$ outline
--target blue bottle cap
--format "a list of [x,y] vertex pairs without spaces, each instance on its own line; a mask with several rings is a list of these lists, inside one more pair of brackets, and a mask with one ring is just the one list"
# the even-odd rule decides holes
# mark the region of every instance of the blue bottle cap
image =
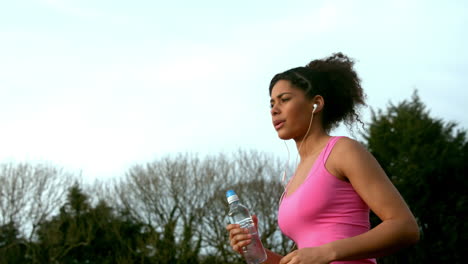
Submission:
[[227,200],[229,204],[233,203],[234,202],[239,200],[239,199],[236,193],[232,190],[228,190],[226,193]]
[[229,190],[226,192],[226,196],[227,198],[231,196],[236,195],[235,191],[233,190]]

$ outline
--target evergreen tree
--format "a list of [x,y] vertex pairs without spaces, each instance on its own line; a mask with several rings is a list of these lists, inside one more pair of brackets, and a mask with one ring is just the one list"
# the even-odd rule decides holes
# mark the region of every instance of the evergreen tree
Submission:
[[94,208],[90,203],[88,195],[83,192],[77,184],[70,188],[66,204],[61,207],[59,215],[55,216],[50,220],[40,223],[37,234],[38,238],[38,249],[34,263],[115,263],[150,263],[151,254],[147,247],[151,242],[153,232],[152,228],[144,225],[135,220],[125,213],[118,214],[102,200]]
[[[411,101],[404,101],[396,105],[391,104],[386,111],[373,112],[372,119],[368,132],[364,134],[368,148],[380,163],[391,180],[406,200],[418,221],[421,233],[421,239],[419,243],[394,255],[383,258],[380,263],[462,263],[462,253],[466,250],[468,231],[468,225],[459,217],[468,215],[468,199],[466,175],[468,160],[468,147],[465,130],[456,129],[456,124],[431,117],[415,91]],[[375,217],[373,223],[378,224]]]
[[26,263],[26,258],[27,244],[24,239],[20,237],[18,229],[15,223],[11,222],[0,227],[0,263]]

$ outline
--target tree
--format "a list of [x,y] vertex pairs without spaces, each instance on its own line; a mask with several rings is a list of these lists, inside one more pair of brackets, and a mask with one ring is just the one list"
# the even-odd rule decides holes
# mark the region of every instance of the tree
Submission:
[[143,166],[139,165],[132,167],[128,172],[125,178],[116,183],[115,192],[118,196],[117,204],[130,212],[136,218],[153,227],[158,233],[160,238],[155,247],[159,263],[235,263],[235,261],[243,262],[237,254],[230,249],[228,241],[228,234],[225,227],[229,221],[226,217],[228,207],[225,196],[226,189],[234,188],[245,197],[245,201],[254,208],[260,220],[260,225],[266,245],[278,249],[288,244],[287,239],[279,234],[276,222],[276,211],[278,200],[282,191],[280,184],[271,181],[271,175],[279,175],[277,161],[269,156],[258,152],[239,151],[231,157],[220,155],[203,159],[192,155],[178,155],[174,157],[167,157],[147,164]]
[[0,226],[0,263],[26,263],[27,246],[27,242],[20,236],[19,231],[15,223],[11,222],[10,223]]
[[62,171],[62,169],[40,164],[34,166],[26,163],[14,164],[11,163],[7,164],[0,164],[0,225],[5,225],[13,222],[19,229],[20,233],[31,239],[37,224],[57,211],[60,205],[64,200],[67,189],[70,184],[71,175]]
[[391,256],[382,259],[382,263],[462,263],[462,252],[466,249],[468,234],[468,227],[464,221],[460,221],[460,216],[468,216],[468,199],[466,175],[468,163],[468,147],[465,130],[456,129],[456,124],[431,117],[415,91],[411,101],[404,101],[396,105],[391,104],[386,111],[373,112],[369,130],[364,136],[367,141],[368,148],[380,163],[390,178],[407,202],[418,220],[421,232],[421,240],[417,245]]
[[146,247],[153,240],[153,230],[143,224],[136,221],[123,212],[119,214],[104,201],[99,201],[94,207],[90,202],[89,196],[82,191],[77,183],[69,189],[67,202],[61,208],[59,214],[48,221],[42,221],[37,232],[38,237],[37,250],[32,263],[135,263],[150,263],[151,256]]
[[61,169],[41,164],[35,165],[24,163],[17,164],[9,163],[0,164],[0,236],[2,236],[2,243],[0,255],[10,260],[5,262],[0,261],[0,263],[23,263],[25,260],[24,256],[32,256],[34,249],[34,234],[39,223],[47,219],[57,212],[61,203],[64,201],[66,191],[72,176]]
[[[230,156],[221,154],[202,158],[195,155],[185,154],[165,157],[143,165],[136,165],[129,170],[125,178],[106,184],[97,182],[84,192],[81,183],[72,181],[70,175],[51,169],[52,174],[42,167],[33,167],[29,165],[4,165],[0,180],[0,221],[0,263],[187,263],[244,263],[243,259],[230,248],[226,229],[228,205],[225,196],[227,189],[235,189],[245,203],[259,218],[260,230],[265,247],[284,254],[292,243],[280,233],[277,224],[277,211],[279,199],[283,189],[275,177],[283,168],[284,163],[266,154],[253,151],[240,151]],[[20,230],[30,230],[27,236]]]
[[196,227],[201,214],[200,209],[204,203],[202,199],[204,190],[203,174],[200,170],[199,159],[180,156],[174,159],[168,157],[164,159],[150,163],[145,166],[135,166],[129,170],[125,179],[117,183],[115,192],[118,196],[115,202],[121,207],[131,213],[133,217],[156,229],[159,239],[152,245],[158,258],[158,263],[191,263],[198,260],[198,254],[201,248],[201,236]]

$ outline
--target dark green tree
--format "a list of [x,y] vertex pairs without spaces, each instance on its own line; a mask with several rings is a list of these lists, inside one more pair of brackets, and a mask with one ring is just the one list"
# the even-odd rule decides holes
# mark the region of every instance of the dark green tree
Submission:
[[[369,149],[379,162],[408,204],[418,221],[421,233],[421,238],[418,244],[395,254],[381,259],[379,263],[462,263],[462,252],[466,251],[468,232],[468,226],[461,216],[468,216],[468,183],[466,176],[468,161],[468,147],[465,130],[456,129],[456,124],[452,122],[445,122],[441,119],[431,117],[428,111],[415,90],[411,100],[406,100],[396,105],[390,104],[386,112],[380,110],[372,115],[372,119],[368,132],[364,134]],[[374,216],[372,224],[377,224],[378,220]]]
[[25,263],[26,261],[27,244],[25,240],[20,236],[17,226],[12,221],[10,223],[0,226],[0,263]]
[[92,206],[88,195],[83,192],[77,184],[70,188],[66,204],[62,206],[58,215],[49,220],[40,223],[37,233],[38,241],[33,263],[134,263],[149,263],[153,256],[151,250],[146,246],[154,243],[153,229],[138,222],[126,213],[117,213],[103,201],[99,201],[96,206]]

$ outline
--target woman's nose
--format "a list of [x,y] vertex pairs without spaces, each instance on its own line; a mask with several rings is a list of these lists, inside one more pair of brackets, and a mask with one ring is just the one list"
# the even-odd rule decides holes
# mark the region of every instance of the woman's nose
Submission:
[[271,115],[273,116],[279,113],[280,112],[277,106],[273,106],[270,111]]

